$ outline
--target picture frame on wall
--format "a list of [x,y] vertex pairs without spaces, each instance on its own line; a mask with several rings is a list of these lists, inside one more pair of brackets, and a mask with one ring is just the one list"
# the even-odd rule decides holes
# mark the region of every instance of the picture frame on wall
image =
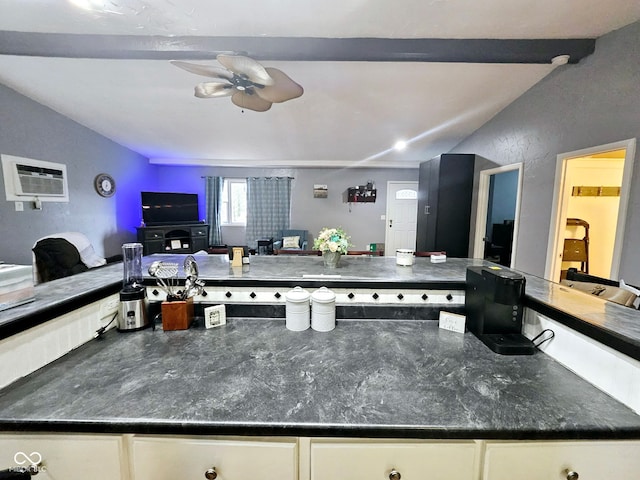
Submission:
[[327,198],[328,196],[328,186],[324,184],[314,184],[313,191],[313,197],[316,198]]

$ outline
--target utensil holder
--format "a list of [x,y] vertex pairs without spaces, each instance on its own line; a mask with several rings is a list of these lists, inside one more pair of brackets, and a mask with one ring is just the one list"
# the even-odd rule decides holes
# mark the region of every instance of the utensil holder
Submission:
[[177,330],[184,330],[189,328],[194,316],[194,306],[192,297],[186,300],[178,301],[166,301],[162,302],[161,307],[162,325],[164,331]]

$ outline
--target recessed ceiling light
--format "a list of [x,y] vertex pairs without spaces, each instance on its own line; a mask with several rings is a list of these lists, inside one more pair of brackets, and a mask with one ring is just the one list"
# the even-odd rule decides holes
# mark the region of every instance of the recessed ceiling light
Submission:
[[407,146],[407,142],[403,140],[400,140],[395,143],[394,148],[395,150],[400,151],[404,150]]
[[567,55],[559,55],[551,59],[552,66],[553,65],[558,66],[567,64],[571,56]]

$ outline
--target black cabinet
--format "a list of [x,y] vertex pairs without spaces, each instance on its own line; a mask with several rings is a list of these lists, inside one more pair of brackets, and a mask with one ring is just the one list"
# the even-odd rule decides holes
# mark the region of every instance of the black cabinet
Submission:
[[449,257],[468,258],[471,209],[473,186],[475,154],[444,154],[436,158],[421,163],[419,173],[418,211],[417,217],[416,246],[417,251],[445,251]]
[[168,225],[162,226],[140,227],[137,230],[137,234],[138,242],[143,244],[143,254],[147,255],[155,253],[192,253],[202,250],[207,250],[208,246],[208,224],[187,224],[185,225]]

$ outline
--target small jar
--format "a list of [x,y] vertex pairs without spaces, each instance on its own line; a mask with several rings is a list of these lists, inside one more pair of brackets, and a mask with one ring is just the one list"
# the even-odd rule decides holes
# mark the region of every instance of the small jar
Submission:
[[396,249],[396,264],[403,266],[412,266],[414,263],[414,251],[410,249]]
[[297,286],[285,294],[286,304],[286,328],[293,331],[302,331],[308,329],[310,326],[310,294],[300,286]]
[[311,326],[313,330],[324,332],[332,331],[335,327],[335,319],[336,315],[335,308],[335,301],[336,297],[335,293],[330,290],[326,287],[321,287],[311,295],[312,308],[311,321]]

